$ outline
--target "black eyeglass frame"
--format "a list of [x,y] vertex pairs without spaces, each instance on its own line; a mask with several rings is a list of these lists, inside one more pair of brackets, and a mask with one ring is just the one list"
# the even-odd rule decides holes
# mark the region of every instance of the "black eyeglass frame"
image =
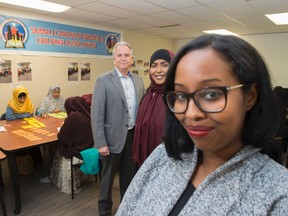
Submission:
[[[166,92],[165,91],[164,96],[166,103],[170,110],[172,112],[175,114],[182,114],[186,112],[188,108],[190,100],[193,99],[193,100],[196,105],[202,112],[209,113],[218,113],[222,111],[226,108],[227,102],[227,95],[228,91],[232,91],[231,90],[243,87],[246,84],[237,84],[239,85],[229,86],[211,86],[200,89],[197,90],[191,93],[187,93],[179,91],[172,91]],[[225,104],[222,109],[213,111],[207,111],[202,108],[199,103],[195,98],[195,94],[200,91],[207,89],[212,89],[215,88],[220,89],[223,91],[225,99]],[[188,95],[187,101],[186,108],[183,112],[175,112],[170,105],[168,98],[169,94],[172,93],[178,93],[180,92],[186,94],[184,95]]]

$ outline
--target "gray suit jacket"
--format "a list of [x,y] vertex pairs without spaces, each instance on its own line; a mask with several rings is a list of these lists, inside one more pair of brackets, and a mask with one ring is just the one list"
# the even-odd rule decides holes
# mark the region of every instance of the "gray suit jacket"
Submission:
[[[121,83],[120,79],[115,68],[113,70],[108,72],[102,75],[97,78],[93,94],[91,112],[91,119],[93,135],[95,146],[97,148],[108,146],[110,153],[120,153],[124,146],[126,140],[128,129],[128,109],[125,96],[124,90]],[[131,73],[132,78],[135,88],[137,97],[137,107],[140,101],[144,94],[145,90],[143,81],[138,75]]]

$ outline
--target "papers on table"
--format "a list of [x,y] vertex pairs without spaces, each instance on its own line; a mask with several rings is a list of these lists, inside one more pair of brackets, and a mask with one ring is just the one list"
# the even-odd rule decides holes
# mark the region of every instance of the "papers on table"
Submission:
[[46,125],[32,117],[28,118],[24,118],[25,121],[22,123],[27,123],[26,125],[20,126],[24,129],[37,128],[46,127]]
[[67,113],[65,112],[61,112],[57,113],[50,113],[47,115],[51,116],[62,119],[62,118],[66,118],[67,117]]
[[5,132],[6,130],[4,126],[0,125],[0,132]]

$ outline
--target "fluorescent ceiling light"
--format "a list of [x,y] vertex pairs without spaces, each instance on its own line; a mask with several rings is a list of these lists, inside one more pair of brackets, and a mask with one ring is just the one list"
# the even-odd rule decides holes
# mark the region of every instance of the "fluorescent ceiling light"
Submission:
[[210,30],[202,31],[209,34],[213,34],[228,35],[238,35],[234,33],[224,29],[219,29],[217,30]]
[[284,25],[288,24],[288,13],[279,13],[275,14],[266,14],[265,16],[268,18],[277,25]]
[[61,12],[68,10],[70,7],[63,5],[49,2],[40,0],[0,0],[0,3],[13,4],[11,5],[26,7],[40,10],[52,12],[58,13]]

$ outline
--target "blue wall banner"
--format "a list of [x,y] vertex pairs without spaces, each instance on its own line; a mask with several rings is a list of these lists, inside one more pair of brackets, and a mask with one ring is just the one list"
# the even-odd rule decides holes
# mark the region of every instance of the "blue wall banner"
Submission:
[[83,27],[69,25],[43,21],[29,19],[10,17],[0,15],[0,52],[4,50],[9,51],[17,50],[24,54],[29,51],[29,55],[32,52],[36,52],[45,55],[45,53],[57,53],[63,55],[67,55],[71,54],[76,55],[90,55],[111,56],[113,47],[122,37],[121,33],[117,32],[113,32]]

